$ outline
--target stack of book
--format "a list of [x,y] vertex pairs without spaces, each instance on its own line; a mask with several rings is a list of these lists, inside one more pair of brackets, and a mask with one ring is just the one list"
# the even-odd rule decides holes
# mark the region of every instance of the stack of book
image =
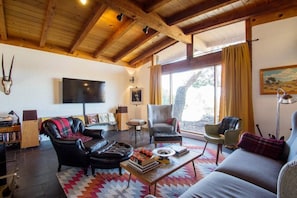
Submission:
[[178,145],[174,144],[176,145],[170,145],[170,148],[174,150],[175,152],[175,156],[178,157],[182,156],[188,153],[189,151],[186,147]]
[[152,151],[145,148],[139,148],[135,150],[132,156],[130,157],[128,165],[134,169],[138,172],[142,173],[146,173],[154,169],[160,165],[160,164],[157,159],[158,158],[153,155]]

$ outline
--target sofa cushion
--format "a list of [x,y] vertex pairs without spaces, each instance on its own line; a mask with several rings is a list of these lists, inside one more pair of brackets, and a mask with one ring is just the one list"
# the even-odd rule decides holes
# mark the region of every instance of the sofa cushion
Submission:
[[81,139],[83,143],[87,142],[93,139],[92,137],[86,136],[79,132],[75,133],[69,133],[69,135],[61,139],[68,140],[74,140]]
[[269,139],[257,136],[250,133],[245,132],[242,136],[238,146],[250,152],[256,153],[262,155],[275,159],[280,159],[283,153],[285,142],[283,140]]
[[260,155],[246,151],[242,149],[237,149],[222,162],[219,167],[217,167],[216,171],[225,172],[223,173],[229,174],[242,179],[259,186],[264,188],[272,192],[276,193],[277,189],[277,181],[279,173],[284,163],[284,162],[279,160],[275,160],[271,158]]
[[208,198],[212,198],[216,197],[217,198],[222,197],[220,198],[234,197],[238,198],[242,197],[244,198],[248,197],[259,198],[271,198],[276,197],[276,194],[248,182],[224,173],[215,171],[210,174],[192,186],[184,193],[179,198],[199,197]]
[[174,128],[173,126],[166,123],[155,123],[152,128],[154,130],[152,131],[159,132],[172,132]]

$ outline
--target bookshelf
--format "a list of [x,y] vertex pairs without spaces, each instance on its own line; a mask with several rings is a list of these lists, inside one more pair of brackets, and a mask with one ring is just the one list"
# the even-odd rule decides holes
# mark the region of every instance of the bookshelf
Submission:
[[6,143],[10,144],[15,143],[20,143],[21,141],[21,125],[14,125],[12,126],[0,127],[0,142],[3,143],[3,142]]

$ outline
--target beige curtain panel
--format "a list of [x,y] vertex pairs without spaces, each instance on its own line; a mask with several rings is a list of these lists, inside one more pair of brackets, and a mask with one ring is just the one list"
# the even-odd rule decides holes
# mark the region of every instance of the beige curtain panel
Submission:
[[162,86],[162,70],[161,65],[154,65],[150,67],[150,104],[154,104],[158,105],[162,103],[162,94],[161,90]]
[[242,119],[243,127],[243,131],[247,131],[255,134],[254,119],[253,114],[252,91],[252,75],[250,55],[249,46],[247,43],[244,43],[224,48],[222,52],[222,78],[221,76],[222,84],[220,104],[220,120],[226,116],[234,116],[238,117]]

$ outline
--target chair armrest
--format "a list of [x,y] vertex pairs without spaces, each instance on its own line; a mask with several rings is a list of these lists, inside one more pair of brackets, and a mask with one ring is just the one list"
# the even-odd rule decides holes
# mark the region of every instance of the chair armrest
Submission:
[[242,130],[240,129],[237,129],[233,130],[226,130],[224,134],[225,138],[224,144],[226,145],[235,146],[237,145],[239,140],[239,136]]
[[219,124],[207,124],[203,127],[205,127],[205,133],[209,135],[218,135],[218,132]]
[[102,134],[102,129],[85,129],[83,133],[84,135],[99,139],[103,138],[101,132]]
[[280,172],[278,177],[277,190],[277,197],[280,198],[285,198],[296,197],[297,191],[296,185],[297,181],[297,160],[295,157],[295,160],[288,162],[283,166]]
[[81,151],[85,153],[86,151],[86,149],[81,139],[77,139],[75,140],[60,138],[62,139],[53,139],[52,142],[54,144],[59,145],[59,147],[67,146],[67,148],[71,147],[75,150],[77,150]]

